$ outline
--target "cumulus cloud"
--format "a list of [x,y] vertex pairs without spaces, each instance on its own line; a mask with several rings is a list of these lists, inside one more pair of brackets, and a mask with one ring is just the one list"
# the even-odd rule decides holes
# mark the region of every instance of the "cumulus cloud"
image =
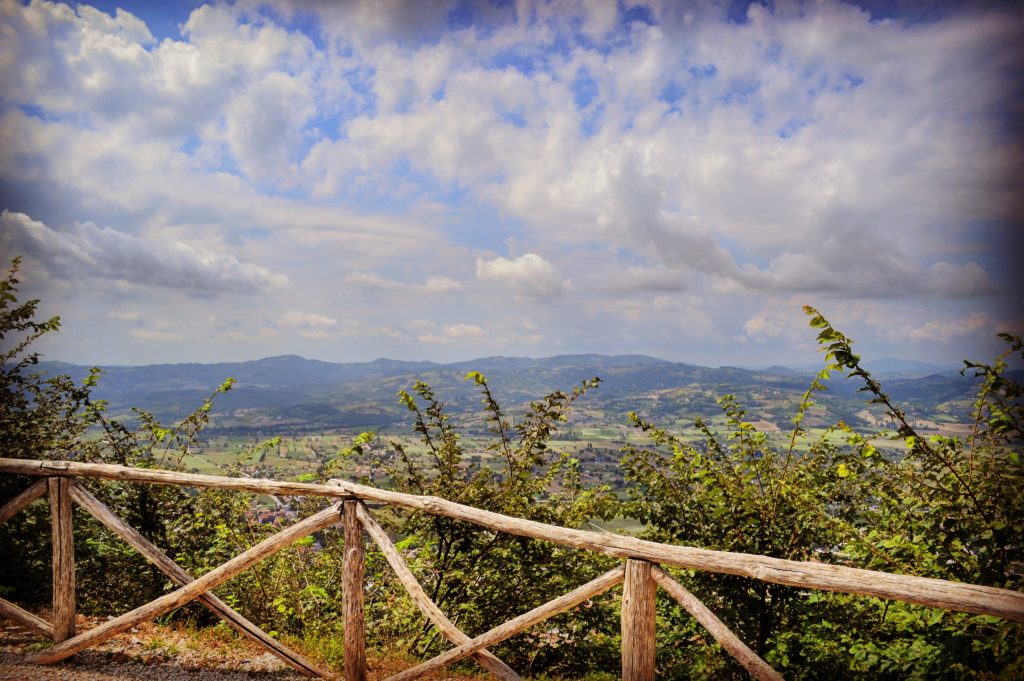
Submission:
[[521,297],[538,299],[559,296],[570,286],[570,282],[562,277],[555,266],[538,254],[527,253],[517,258],[509,259],[498,257],[488,261],[482,258],[476,258],[476,276],[479,280],[493,283]]
[[338,323],[335,319],[327,316],[313,313],[307,313],[295,310],[290,310],[280,318],[281,326],[297,329],[322,329],[335,327]]
[[375,290],[398,290],[404,287],[402,284],[394,280],[388,279],[374,273],[357,272],[346,276],[343,280],[344,285],[362,289]]
[[616,269],[609,272],[603,271],[599,273],[598,287],[612,291],[633,292],[677,293],[687,290],[686,273],[677,269],[661,266],[653,267],[631,267],[624,269]]
[[484,339],[487,335],[486,331],[479,325],[462,323],[458,324],[443,325],[439,330],[418,334],[417,338],[420,342],[436,344],[442,344],[454,341],[468,339]]
[[919,342],[934,342],[949,343],[953,340],[974,334],[981,330],[994,331],[996,326],[994,320],[984,313],[973,313],[965,317],[947,320],[935,320],[916,325],[906,324],[892,330],[893,334],[901,338],[906,338]]
[[308,340],[324,340],[331,336],[337,324],[336,319],[324,315],[293,310],[289,310],[280,318],[278,323],[281,327],[293,330],[299,336]]
[[107,313],[106,318],[124,322],[137,322],[141,320],[141,313],[135,309],[131,311],[112,311]]
[[423,292],[441,294],[462,291],[465,287],[461,282],[445,276],[430,276],[422,284],[418,284],[417,288]]
[[294,173],[293,163],[299,160],[296,154],[300,148],[302,127],[315,113],[310,86],[301,79],[279,72],[272,72],[250,85],[225,107],[225,138],[232,154],[245,174],[259,181],[270,181],[285,178]]
[[242,292],[247,293],[278,288],[288,284],[288,278],[258,265],[240,262],[234,255],[215,253],[193,247],[181,242],[157,243],[87,222],[78,223],[66,230],[54,229],[21,213],[4,210],[0,215],[0,239],[8,252],[28,255],[40,263],[51,277],[73,280],[98,279],[121,281],[148,286],[206,293]]
[[[1005,112],[1020,93],[1024,25],[997,6],[938,14],[927,21],[879,21],[852,2],[750,4],[743,23],[728,20],[723,4],[593,1],[490,3],[275,0],[203,5],[179,11],[179,32],[154,37],[163,24],[145,25],[148,7],[109,13],[59,2],[1,3],[0,183],[5,194],[0,246],[39,261],[53,280],[114,281],[123,294],[141,287],[207,293],[275,290],[290,281],[303,288],[344,279],[335,308],[307,297],[334,326],[292,319],[294,335],[411,342],[419,334],[470,344],[482,337],[443,327],[440,301],[472,309],[496,291],[534,302],[546,330],[561,321],[555,344],[604,314],[634,321],[613,334],[624,347],[673,315],[704,315],[708,327],[748,341],[785,344],[784,321],[757,313],[793,293],[896,306],[921,298],[945,311],[986,304],[1012,290],[1015,264],[997,236],[1019,231],[1019,179],[1024,162]],[[475,253],[496,253],[511,234],[534,251],[518,257],[480,256],[473,275],[443,266]],[[432,328],[396,330],[381,309],[432,318]],[[497,315],[474,315],[484,329],[505,336]],[[555,300],[583,282],[571,308]],[[406,299],[425,302],[423,310],[398,309]],[[683,331],[664,321],[671,343]],[[558,254],[557,266],[538,253]]]
[[[634,26],[626,41],[604,52],[580,46],[543,76],[485,66],[492,46],[483,39],[459,46],[468,57],[449,66],[445,78],[418,76],[416,64],[456,44],[454,38],[381,56],[381,78],[405,78],[410,97],[375,116],[358,117],[332,153],[338,163],[356,151],[369,163],[389,166],[403,160],[443,181],[460,183],[519,219],[545,239],[586,243],[599,238],[672,268],[683,268],[710,276],[720,288],[801,292],[819,284],[841,296],[946,295],[932,259],[912,257],[937,225],[986,217],[1005,204],[1018,160],[1003,153],[999,104],[1006,86],[1000,62],[1020,62],[1012,50],[1014,32],[993,13],[969,15],[931,27],[872,21],[868,13],[842,3],[820,3],[797,13],[751,6],[747,24],[726,23],[714,12],[698,12],[699,29],[674,25],[672,12],[659,13],[663,26]],[[594,3],[578,11],[562,8],[595,36],[619,20],[612,2],[604,15]],[[975,263],[949,286],[956,296],[992,294],[995,288]],[[556,33],[538,32],[518,49],[543,51]],[[887,260],[879,263],[855,262],[850,247]],[[562,24],[533,7],[545,27]],[[514,102],[500,96],[504,92],[518,93]]]
[[184,341],[184,335],[175,332],[159,329],[151,329],[141,328],[132,330],[128,333],[131,337],[141,341],[167,343],[179,343]]
[[446,276],[429,276],[421,283],[411,282],[403,282],[383,277],[375,273],[356,272],[346,276],[343,280],[343,284],[351,287],[369,290],[418,292],[430,294],[443,294],[452,293],[464,290],[464,286],[461,282]]
[[805,254],[785,254],[775,259],[765,271],[744,271],[740,276],[743,283],[752,288],[782,292],[817,292],[877,298],[891,298],[933,296],[951,298],[966,298],[991,295],[999,292],[999,288],[984,269],[975,262],[957,264],[941,261],[926,267],[916,264],[909,255],[897,252],[874,251],[862,244],[852,243],[844,247],[837,245],[834,249],[813,255]]

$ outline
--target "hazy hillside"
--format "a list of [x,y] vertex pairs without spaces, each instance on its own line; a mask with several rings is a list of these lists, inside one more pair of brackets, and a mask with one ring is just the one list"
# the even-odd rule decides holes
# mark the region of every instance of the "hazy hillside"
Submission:
[[[499,401],[512,410],[553,390],[568,390],[581,381],[598,376],[604,383],[580,406],[599,420],[621,424],[627,411],[636,410],[664,419],[681,419],[716,413],[715,399],[726,393],[737,394],[754,417],[784,423],[792,413],[790,408],[807,387],[813,371],[781,367],[753,370],[730,367],[711,368],[641,356],[565,355],[535,359],[522,357],[487,357],[444,365],[431,362],[408,362],[384,359],[361,363],[331,363],[290,355],[245,362],[210,364],[174,364],[105,367],[95,397],[109,401],[111,413],[122,414],[134,406],[153,411],[163,420],[185,416],[229,376],[238,382],[232,392],[218,397],[213,414],[214,428],[299,431],[382,425],[408,421],[408,415],[398,407],[394,394],[421,379],[430,384],[454,412],[478,409],[479,393],[463,379],[467,371],[483,371]],[[972,380],[950,373],[908,378],[901,366],[901,374],[879,374],[894,397],[910,403],[914,411],[926,416],[937,410],[956,416],[964,411],[972,390]],[[831,416],[858,423],[863,403],[854,382],[834,379],[820,400]],[[42,362],[39,369],[50,374],[67,373],[80,381],[89,368],[58,362]]]

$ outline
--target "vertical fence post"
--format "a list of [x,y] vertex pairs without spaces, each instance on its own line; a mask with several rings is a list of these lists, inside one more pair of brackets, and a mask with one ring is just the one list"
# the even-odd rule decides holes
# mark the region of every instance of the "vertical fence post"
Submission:
[[627,559],[626,563],[622,602],[621,628],[622,638],[622,681],[652,681],[655,677],[655,610],[656,584],[652,576],[652,563],[642,560]]
[[343,501],[344,517],[343,601],[345,646],[344,673],[344,681],[366,681],[366,670],[363,595],[364,559],[365,548],[362,524],[356,515],[359,502],[355,500]]
[[59,477],[50,477],[48,481],[48,490],[51,513],[52,551],[53,618],[52,625],[54,643],[60,643],[75,636],[76,597],[74,551],[71,501],[69,493],[70,479]]

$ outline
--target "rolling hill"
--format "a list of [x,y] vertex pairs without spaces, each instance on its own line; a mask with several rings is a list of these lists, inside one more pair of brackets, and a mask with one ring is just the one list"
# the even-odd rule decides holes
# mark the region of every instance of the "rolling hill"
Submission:
[[[627,411],[636,410],[664,421],[717,414],[716,398],[728,393],[737,395],[750,413],[750,417],[784,425],[810,381],[813,371],[780,367],[754,370],[731,367],[711,368],[636,355],[609,356],[589,354],[540,358],[488,357],[448,364],[381,359],[360,363],[333,363],[287,355],[245,362],[102,367],[103,374],[94,396],[108,401],[111,414],[122,415],[135,406],[152,412],[165,422],[181,418],[191,412],[229,376],[238,382],[233,390],[217,397],[211,423],[214,429],[299,432],[408,423],[408,414],[398,405],[395,394],[421,380],[429,383],[453,412],[474,412],[480,405],[477,389],[463,378],[468,370],[484,372],[497,399],[514,415],[524,404],[555,390],[569,390],[583,380],[599,376],[604,383],[579,406],[595,420],[623,424]],[[940,412],[953,419],[965,415],[975,381],[952,372],[910,376],[902,365],[898,374],[878,374],[893,397],[908,404],[911,413],[930,418]],[[857,393],[858,384],[840,378],[832,380],[818,401],[825,409],[822,420],[841,418],[853,424],[861,423],[864,397]],[[88,367],[58,362],[41,362],[38,369],[47,374],[67,374],[80,381],[88,372]]]

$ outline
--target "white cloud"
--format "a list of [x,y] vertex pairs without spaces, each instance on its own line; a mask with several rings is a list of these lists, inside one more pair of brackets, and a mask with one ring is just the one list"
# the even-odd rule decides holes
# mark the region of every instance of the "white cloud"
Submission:
[[443,276],[430,276],[422,283],[416,287],[423,292],[441,294],[458,292],[464,290],[465,286],[460,282],[449,277]]
[[130,311],[111,311],[106,314],[106,318],[124,322],[136,322],[141,320],[141,313],[135,309]]
[[654,267],[631,267],[624,269],[616,269],[609,272],[603,268],[594,274],[599,287],[610,291],[637,292],[679,293],[687,289],[687,272],[663,266]]
[[529,298],[547,298],[560,295],[569,286],[569,282],[563,278],[554,266],[540,255],[533,253],[527,253],[519,257],[510,260],[503,257],[498,257],[491,260],[476,258],[476,277],[482,281],[494,283],[518,296]]
[[294,310],[290,310],[279,319],[281,325],[288,328],[312,330],[320,330],[334,327],[338,324],[335,319],[327,316],[313,313],[307,313]]
[[51,277],[71,280],[86,279],[118,280],[148,286],[207,293],[238,292],[248,293],[282,287],[288,283],[288,277],[254,264],[240,262],[234,255],[216,253],[194,248],[182,242],[155,243],[106,227],[102,228],[90,223],[78,223],[66,230],[58,231],[21,213],[4,210],[0,215],[0,238],[8,252],[29,255],[39,262]]
[[374,273],[357,272],[346,276],[343,281],[344,285],[362,289],[379,290],[398,290],[404,287],[402,284],[396,281],[382,277]]
[[374,273],[357,272],[346,276],[343,280],[343,285],[351,287],[370,290],[419,292],[430,294],[443,294],[452,293],[464,290],[464,286],[461,282],[446,276],[429,276],[422,283],[404,282],[386,278]]
[[452,325],[445,325],[443,328],[444,334],[452,338],[471,337],[481,337],[486,335],[484,329],[478,325],[470,324],[454,324]]
[[[204,5],[177,11],[182,35],[156,40],[143,21],[153,11],[145,5],[108,14],[84,5],[1,0],[0,189],[3,193],[0,246],[46,268],[36,285],[110,329],[134,320],[107,317],[106,304],[201,320],[224,313],[225,296],[199,294],[258,291],[267,310],[286,310],[297,301],[334,325],[302,321],[226,329],[223,338],[254,337],[254,346],[286,352],[286,339],[350,339],[359,352],[417,353],[416,336],[429,336],[452,354],[484,343],[514,352],[517,347],[664,348],[664,353],[693,352],[698,340],[723,333],[764,349],[789,347],[786,306],[800,307],[790,294],[835,303],[854,323],[896,343],[876,322],[913,307],[911,321],[891,327],[906,337],[947,336],[977,308],[993,319],[1019,313],[1020,303],[1008,300],[1017,268],[1006,234],[1019,232],[1019,183],[1024,161],[1006,117],[1019,86],[1024,27],[1009,10],[969,8],[921,21],[877,21],[850,2],[750,4],[745,24],[726,21],[722,4],[649,3],[655,26],[637,20],[624,29],[628,6],[612,0],[494,3],[283,0]],[[545,303],[530,309],[548,340],[541,346],[493,305],[497,294]],[[490,335],[458,332],[450,310],[463,312]],[[418,318],[433,326],[421,329],[398,320]]]
[[794,341],[804,329],[799,318],[796,314],[785,314],[762,312],[746,321],[742,326],[747,339],[756,342],[765,342],[780,339]]
[[387,339],[401,341],[409,340],[410,336],[406,333],[389,325],[371,326],[358,320],[346,320],[338,333],[339,337],[354,339]]
[[310,87],[303,80],[280,72],[273,72],[251,84],[225,107],[225,137],[232,154],[245,174],[259,181],[283,180],[295,174],[294,163],[299,160],[297,155],[302,141],[301,132],[307,120],[315,114]]
[[444,344],[464,339],[479,340],[487,337],[486,331],[478,325],[461,323],[455,324],[443,325],[439,331],[420,333],[416,338],[421,342],[435,344]]
[[[1014,60],[1012,30],[992,14],[970,15],[935,26],[871,22],[869,14],[839,3],[824,3],[800,13],[751,7],[748,25],[705,20],[696,32],[635,27],[628,40],[603,53],[580,46],[549,72],[533,76],[473,64],[490,48],[482,40],[460,45],[469,58],[451,65],[440,100],[429,97],[435,86],[418,90],[413,72],[417,57],[437,53],[445,44],[388,53],[381,72],[409,80],[416,93],[404,108],[352,121],[349,138],[334,149],[337,159],[356,151],[384,167],[403,159],[443,181],[463,184],[523,221],[542,239],[583,243],[603,239],[674,269],[685,268],[752,291],[804,291],[820,284],[838,295],[946,295],[946,286],[933,275],[937,259],[920,258],[920,243],[940,224],[984,218],[1005,203],[1014,164],[995,131],[1005,86],[996,63]],[[996,289],[976,262],[958,274],[954,295],[990,295]],[[585,71],[592,80],[602,114],[589,124],[584,121],[595,105],[575,107],[572,80]],[[656,99],[670,86],[682,94],[672,103]],[[524,49],[543,49],[546,35],[540,35]],[[496,92],[521,93],[515,102],[504,101]],[[593,12],[581,10],[572,16],[594,19]],[[876,264],[867,258],[888,253]],[[522,123],[507,120],[512,111]]]
[[185,341],[184,336],[178,333],[157,329],[143,329],[133,329],[128,333],[131,337],[141,341],[149,342],[170,343],[180,343]]
[[956,339],[976,334],[981,330],[986,330],[991,333],[995,333],[996,323],[986,313],[974,313],[965,317],[948,320],[936,320],[917,325],[908,324],[892,330],[892,334],[899,338],[904,338],[919,342],[930,342],[949,343]]

